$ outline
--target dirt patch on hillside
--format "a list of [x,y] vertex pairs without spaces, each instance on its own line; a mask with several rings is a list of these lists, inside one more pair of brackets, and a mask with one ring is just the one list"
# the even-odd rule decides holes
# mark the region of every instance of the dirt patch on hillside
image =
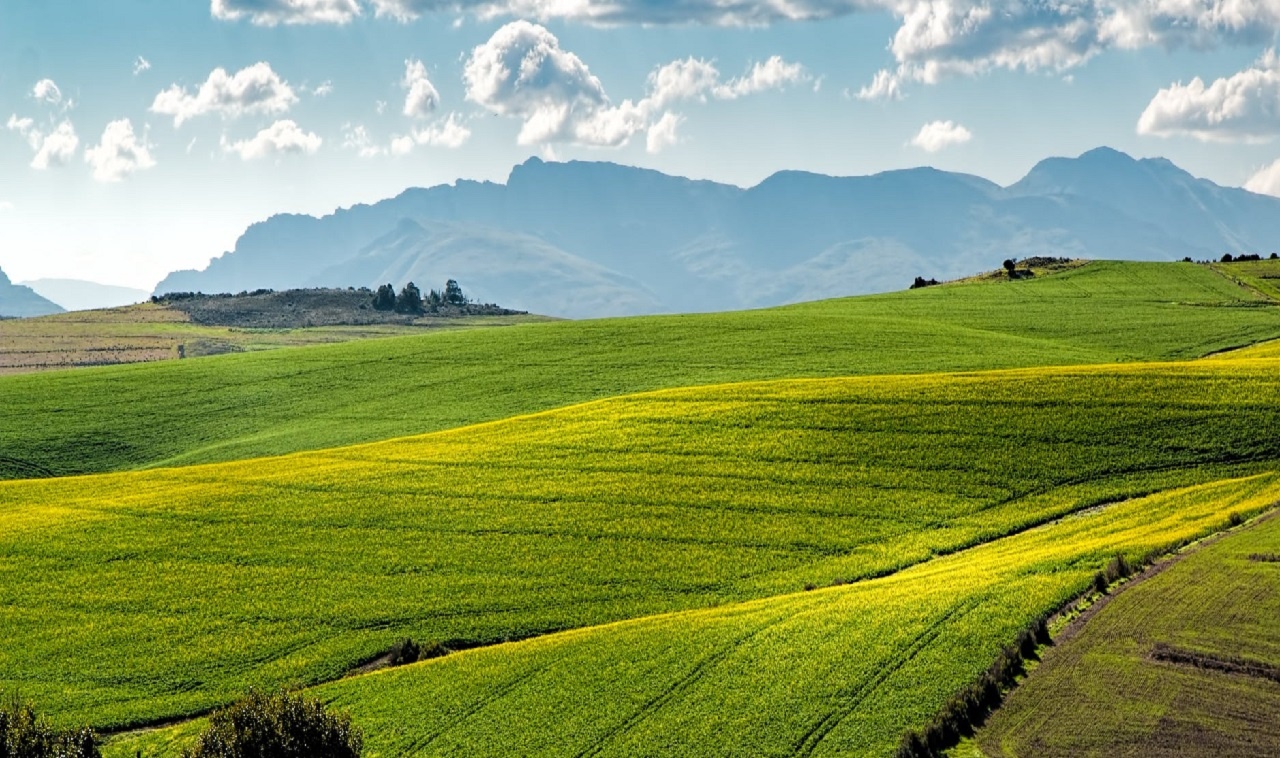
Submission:
[[199,293],[171,293],[152,301],[186,313],[191,322],[199,325],[254,329],[291,329],[326,326],[363,326],[381,324],[418,325],[429,326],[440,320],[480,316],[503,316],[526,315],[524,311],[511,310],[492,304],[441,305],[430,308],[423,314],[408,314],[376,310],[373,306],[374,293],[367,288],[351,289],[301,289],[276,292],[263,290],[235,295],[207,295]]

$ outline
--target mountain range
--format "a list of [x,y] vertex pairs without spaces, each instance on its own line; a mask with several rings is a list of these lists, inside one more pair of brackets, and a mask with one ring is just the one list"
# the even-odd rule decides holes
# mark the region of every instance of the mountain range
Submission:
[[62,312],[63,308],[38,294],[30,287],[13,284],[5,273],[0,269],[0,317],[26,317],[46,315]]
[[178,291],[233,292],[247,289],[416,283],[426,289],[456,278],[474,299],[550,315],[581,317],[744,308],[904,288],[916,275],[944,280],[999,266],[1004,259],[1037,256],[1162,260],[1217,258],[1226,252],[1261,252],[1280,247],[1280,200],[1197,178],[1164,159],[1137,159],[1105,147],[1071,158],[1048,158],[1007,188],[972,175],[921,168],[842,178],[795,171],[778,172],[750,189],[602,162],[545,162],[534,157],[514,168],[505,184],[460,180],[451,185],[410,189],[393,198],[323,216],[278,215],[249,227],[234,247],[200,271],[175,271],[157,286],[156,294]]
[[138,303],[147,300],[150,293],[144,290],[104,284],[85,280],[58,278],[45,278],[18,283],[30,288],[42,297],[67,310],[84,310],[110,308]]

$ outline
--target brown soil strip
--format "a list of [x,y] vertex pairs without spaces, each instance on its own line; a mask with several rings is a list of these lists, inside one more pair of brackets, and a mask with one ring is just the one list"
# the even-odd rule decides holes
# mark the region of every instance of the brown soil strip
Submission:
[[1153,660],[1228,674],[1235,674],[1274,681],[1280,683],[1280,666],[1235,656],[1218,656],[1186,650],[1158,642],[1150,654]]

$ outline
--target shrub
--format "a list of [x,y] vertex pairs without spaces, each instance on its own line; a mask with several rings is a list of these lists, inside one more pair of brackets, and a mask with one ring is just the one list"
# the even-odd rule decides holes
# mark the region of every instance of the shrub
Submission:
[[53,729],[46,721],[37,715],[31,705],[14,698],[0,707],[0,758],[102,758],[97,746],[96,736],[91,729],[85,728],[61,731]]
[[1231,512],[1228,517],[1228,523],[1230,527],[1237,527],[1244,523],[1245,520],[1241,514],[1237,512]]
[[208,729],[200,736],[194,748],[184,753],[184,758],[359,758],[363,748],[363,738],[359,729],[353,726],[347,714],[329,714],[320,701],[285,692],[270,694],[251,691],[247,696],[228,707],[213,713]]

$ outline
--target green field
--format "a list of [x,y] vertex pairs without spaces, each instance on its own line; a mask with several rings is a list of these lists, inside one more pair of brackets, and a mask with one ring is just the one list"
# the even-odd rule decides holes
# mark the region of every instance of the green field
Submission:
[[989,369],[1006,367],[1184,359],[1280,336],[1280,307],[1202,265],[1097,262],[1059,274],[1026,281],[986,281],[748,312],[534,324],[151,364],[0,377],[0,478],[58,475],[241,459],[378,440],[483,422],[609,396],[670,387],[763,379]]
[[1277,468],[1280,446],[1280,374],[1271,360],[1010,371],[982,374],[855,378],[721,386],[623,398],[456,431],[286,458],[75,478],[0,483],[1,639],[22,642],[4,646],[1,687],[18,687],[65,717],[107,727],[199,711],[251,685],[329,680],[408,635],[425,640],[493,641],[756,597],[881,574],[1109,500]]
[[[349,711],[368,731],[370,756],[485,755],[689,755],[890,755],[903,731],[928,720],[950,694],[978,676],[1000,649],[1035,617],[1061,604],[1088,585],[1091,574],[1117,552],[1133,556],[1225,526],[1227,512],[1251,513],[1280,497],[1280,478],[1271,475],[1226,481],[1131,500],[928,562],[883,579],[704,610],[647,618],[452,655],[438,660],[336,682],[316,689],[316,694]],[[108,756],[171,755],[200,726],[196,724],[119,739]]]
[[[884,755],[982,672],[1028,623],[1077,596],[1118,552],[1136,560],[1276,508],[1280,492],[1280,364],[1272,341],[1280,336],[1280,309],[1257,288],[1199,264],[1094,263],[1026,281],[978,280],[907,292],[739,313],[532,324],[141,365],[0,377],[0,548],[0,692],[19,691],[60,724],[86,723],[112,731],[200,715],[253,687],[305,686],[351,713],[367,732],[368,755]],[[109,756],[176,755],[200,720],[113,737]],[[406,637],[463,651],[409,667],[343,679]]]
[[[1164,572],[1120,594],[1068,642],[1052,650],[979,735],[979,745],[988,756],[1127,756],[1151,758],[1193,754],[1237,758],[1280,755],[1280,662],[1280,563],[1256,559],[1261,556],[1280,557],[1280,519],[1272,518],[1197,551]],[[1263,672],[1222,671],[1222,664],[1252,664]],[[1220,669],[1207,669],[1188,662],[1196,658]],[[1162,647],[1185,655],[1157,657]]]

